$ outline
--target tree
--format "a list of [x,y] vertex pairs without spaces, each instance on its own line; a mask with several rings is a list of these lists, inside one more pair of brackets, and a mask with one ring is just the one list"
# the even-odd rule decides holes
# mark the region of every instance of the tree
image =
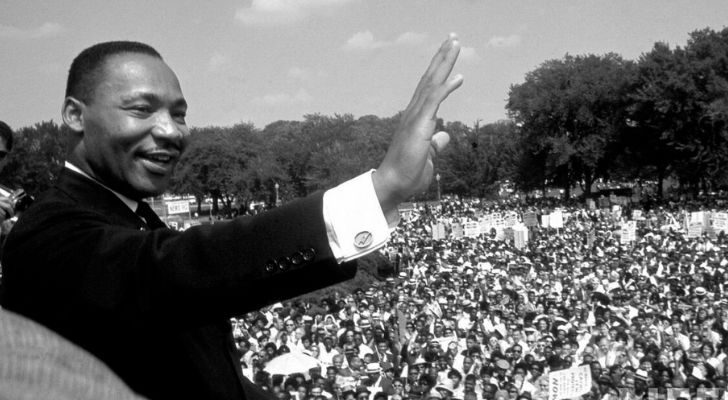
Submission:
[[665,43],[656,43],[651,52],[641,56],[638,65],[638,72],[629,99],[628,115],[630,120],[630,136],[626,139],[628,152],[634,155],[633,164],[641,166],[653,166],[659,186],[658,192],[662,195],[662,182],[670,174],[677,176],[682,184],[698,192],[700,185],[715,185],[726,181],[725,167],[728,160],[728,138],[726,132],[728,97],[728,29],[718,32],[706,30],[692,32],[685,48],[672,49]]
[[515,125],[508,120],[482,126],[476,125],[473,129],[459,122],[448,123],[443,129],[450,134],[451,142],[437,161],[437,171],[441,176],[441,183],[445,192],[470,197],[487,197],[497,191],[499,182],[508,179],[512,179],[518,159],[518,148],[519,144],[516,139]]
[[16,132],[13,149],[0,174],[0,182],[12,189],[22,188],[30,195],[37,195],[50,188],[53,183],[58,177],[62,169],[66,151],[65,146],[66,137],[70,134],[65,126],[61,127],[52,121],[43,121],[31,127],[24,127]]
[[[511,86],[507,107],[509,114],[520,128],[523,138],[523,156],[531,158],[522,160],[524,164],[543,170],[545,179],[564,188],[568,198],[571,185],[580,184],[585,193],[589,194],[593,182],[599,177],[605,175],[611,163],[606,156],[625,121],[623,113],[626,91],[633,64],[612,53],[604,55],[566,56],[561,60],[548,60],[535,70],[528,73],[524,83]],[[519,185],[527,189],[541,188],[532,180],[522,180]]]
[[190,145],[180,162],[172,181],[170,192],[182,194],[193,194],[199,201],[205,196],[210,196],[213,201],[213,213],[219,212],[219,201],[230,212],[235,204],[244,209],[254,199],[269,199],[273,182],[281,173],[274,161],[269,149],[264,144],[263,136],[252,125],[239,124],[228,128],[216,127],[196,128],[191,130]]

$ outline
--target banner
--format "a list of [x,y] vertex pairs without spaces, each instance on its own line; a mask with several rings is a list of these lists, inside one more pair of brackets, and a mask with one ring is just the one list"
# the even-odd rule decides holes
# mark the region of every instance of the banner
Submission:
[[563,370],[548,373],[549,391],[549,400],[554,400],[574,398],[578,397],[590,391],[592,386],[591,372],[589,365],[575,367]]

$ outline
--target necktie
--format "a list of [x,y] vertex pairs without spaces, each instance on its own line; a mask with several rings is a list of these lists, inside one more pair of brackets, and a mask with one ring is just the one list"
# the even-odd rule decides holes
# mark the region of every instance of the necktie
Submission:
[[137,207],[136,214],[142,218],[146,223],[149,228],[153,229],[157,229],[167,227],[159,218],[149,205],[146,202],[140,201]]

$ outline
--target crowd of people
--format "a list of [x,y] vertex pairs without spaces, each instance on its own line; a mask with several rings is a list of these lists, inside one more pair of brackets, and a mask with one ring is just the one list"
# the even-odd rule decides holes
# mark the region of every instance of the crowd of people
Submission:
[[[232,320],[243,373],[282,400],[390,400],[413,399],[512,400],[549,398],[549,372],[587,365],[591,372],[592,389],[579,398],[669,398],[712,397],[711,390],[726,389],[728,370],[728,240],[722,231],[707,226],[699,235],[690,234],[685,222],[691,211],[719,211],[725,207],[721,200],[661,202],[625,204],[617,209],[599,207],[605,199],[588,205],[540,199],[485,202],[474,200],[447,199],[436,205],[418,205],[414,212],[402,219],[388,246],[381,251],[395,269],[392,277],[351,293],[337,292],[315,304],[301,300],[280,303]],[[491,212],[515,212],[520,220],[527,211],[546,216],[558,207],[566,219],[560,229],[532,225],[526,246],[515,247],[513,240],[493,232],[468,237],[453,235],[453,226]],[[276,357],[315,361],[297,371],[280,372],[270,367]],[[622,240],[620,227],[636,213],[639,209],[635,241]],[[433,226],[439,222],[448,228],[446,238],[433,240]]]

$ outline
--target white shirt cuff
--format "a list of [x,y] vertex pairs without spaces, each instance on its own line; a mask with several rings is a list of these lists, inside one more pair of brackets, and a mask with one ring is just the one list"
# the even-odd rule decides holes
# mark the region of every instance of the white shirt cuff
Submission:
[[384,246],[399,221],[393,221],[393,226],[389,226],[380,205],[373,186],[372,170],[325,192],[323,198],[323,213],[330,247],[337,261],[341,263],[355,259],[370,253]]

